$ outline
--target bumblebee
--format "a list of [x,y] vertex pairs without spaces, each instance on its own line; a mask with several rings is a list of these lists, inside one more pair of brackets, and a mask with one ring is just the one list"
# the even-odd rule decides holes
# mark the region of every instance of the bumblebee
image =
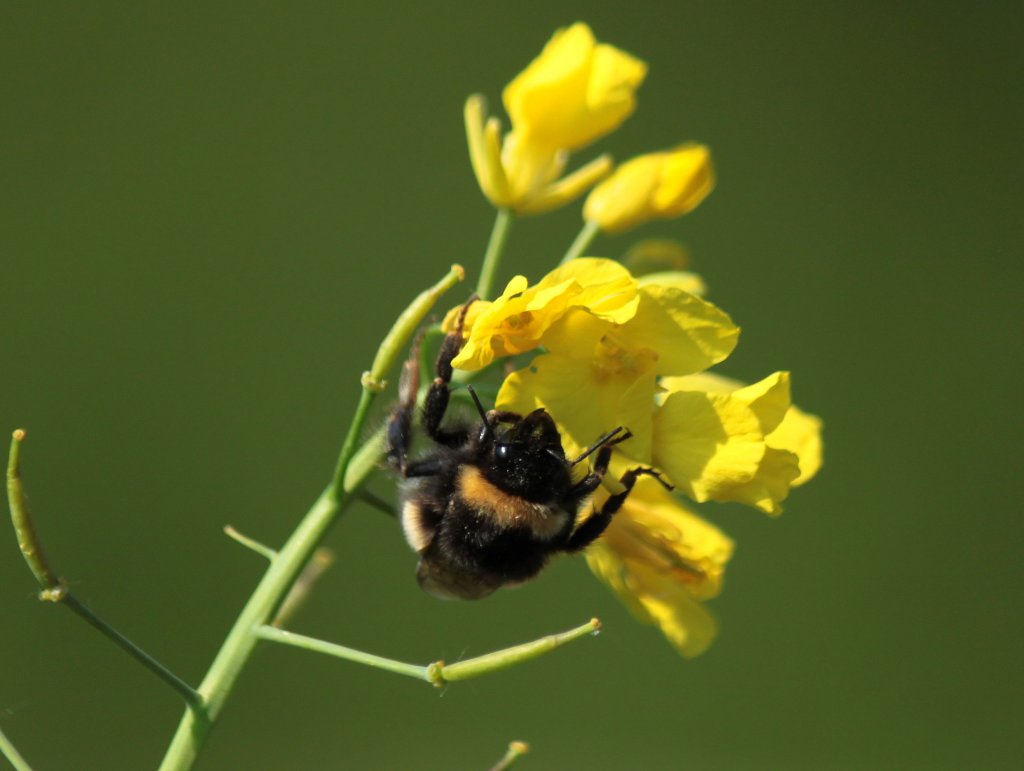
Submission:
[[[467,386],[481,418],[478,426],[460,420],[443,425],[449,402],[453,360],[463,345],[463,324],[472,299],[462,307],[455,330],[444,338],[435,366],[435,376],[426,393],[421,419],[422,428],[435,447],[415,461],[408,458],[419,383],[418,344],[403,369],[399,387],[399,402],[387,425],[387,461],[401,476],[401,522],[407,542],[420,556],[416,575],[421,588],[437,597],[453,599],[482,599],[502,586],[522,583],[538,575],[552,554],[579,552],[602,534],[640,476],[650,475],[670,489],[653,468],[633,468],[620,478],[623,491],[612,496],[580,524],[580,516],[607,472],[614,446],[632,435],[622,426],[606,433],[577,458],[567,459],[554,420],[542,407],[524,416],[510,412],[484,409],[472,386]],[[574,482],[574,468],[593,455],[593,466],[583,478]]]

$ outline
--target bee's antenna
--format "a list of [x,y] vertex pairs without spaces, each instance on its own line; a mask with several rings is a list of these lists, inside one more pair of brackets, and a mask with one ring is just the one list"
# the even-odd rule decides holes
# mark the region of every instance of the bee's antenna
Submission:
[[559,462],[567,466],[572,466],[563,456],[553,449],[549,447],[544,450],[552,457]]
[[491,432],[491,427],[487,417],[487,414],[472,384],[466,386],[474,402],[482,421],[481,439],[487,438]]
[[[611,445],[617,444],[630,438],[632,435],[630,431],[622,426],[619,426],[601,437],[581,454],[576,458],[568,462],[570,466],[574,466],[595,452],[607,443]],[[626,432],[620,436],[616,437],[622,431]]]

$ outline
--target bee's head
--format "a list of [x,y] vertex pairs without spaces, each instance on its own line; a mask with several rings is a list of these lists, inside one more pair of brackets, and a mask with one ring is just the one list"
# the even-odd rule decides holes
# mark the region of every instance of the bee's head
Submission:
[[559,433],[551,416],[542,407],[520,419],[490,423],[485,430],[483,451],[486,455],[486,464],[494,481],[510,491],[528,498],[544,497],[563,485],[569,477],[569,465],[566,461]]
[[549,455],[553,451],[564,462],[564,454],[561,444],[561,438],[552,418],[542,407],[522,418],[505,424],[500,422],[493,428],[495,436],[494,441],[496,458],[506,458],[522,449]]

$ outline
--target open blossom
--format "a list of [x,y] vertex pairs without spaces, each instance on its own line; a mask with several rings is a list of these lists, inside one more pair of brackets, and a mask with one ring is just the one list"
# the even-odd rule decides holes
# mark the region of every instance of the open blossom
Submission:
[[[498,395],[496,408],[524,414],[543,406],[556,421],[567,455],[574,456],[614,426],[627,426],[634,436],[616,447],[615,471],[604,478],[607,491],[618,491],[617,479],[628,466],[654,466],[683,494],[695,501],[734,501],[777,515],[791,487],[809,479],[821,465],[820,422],[791,406],[789,373],[777,372],[748,387],[703,372],[731,354],[740,332],[725,312],[683,288],[692,284],[691,274],[671,273],[636,279],[619,263],[594,257],[570,261],[531,287],[523,276],[514,278],[495,302],[475,302],[466,318],[465,345],[454,366],[476,370],[501,357],[538,351],[529,364],[506,377]],[[691,656],[710,643],[715,623],[698,602],[715,594],[732,544],[651,480],[642,478],[602,538],[588,552],[588,564],[643,618],[658,624],[680,652]]]
[[597,42],[588,25],[579,22],[556,32],[539,56],[504,89],[503,100],[512,124],[511,129],[502,139],[499,120],[487,117],[485,102],[481,96],[471,96],[467,102],[464,115],[472,165],[482,191],[497,206],[523,213],[540,213],[573,201],[611,170],[611,159],[603,156],[563,178],[570,152],[581,149],[617,128],[636,109],[635,93],[646,75],[646,63],[610,45]]
[[621,264],[598,258],[582,258],[556,269],[531,288],[524,277],[515,277],[496,301],[474,303],[466,319],[467,338],[453,366],[476,371],[498,358],[544,349],[525,367],[507,376],[497,397],[497,408],[525,414],[541,406],[554,416],[568,454],[577,454],[598,436],[618,425],[627,426],[634,435],[618,449],[638,463],[652,464],[664,471],[671,482],[695,501],[736,501],[775,515],[801,470],[801,454],[810,450],[772,439],[791,409],[789,373],[778,372],[748,387],[729,386],[727,381],[693,377],[728,357],[738,341],[739,330],[722,310],[669,281],[635,280]]
[[[790,487],[800,486],[814,476],[821,468],[823,461],[823,449],[821,437],[822,422],[819,417],[807,413],[790,404],[779,421],[771,417],[762,424],[762,429],[768,429],[765,435],[766,442],[770,449],[790,453],[798,458],[799,473],[790,483]],[[691,376],[663,379],[663,385],[669,391],[697,390],[708,393],[728,394],[753,404],[762,403],[757,409],[765,415],[763,400],[757,397],[763,387],[759,384],[746,386],[741,382],[706,372]],[[785,398],[780,402],[788,404],[788,377],[785,378]],[[778,409],[773,414],[778,416]]]
[[[498,357],[510,356],[535,349],[547,339],[552,326],[573,308],[586,308],[589,315],[613,322],[624,323],[635,315],[639,301],[637,283],[625,268],[609,260],[580,261],[553,270],[532,288],[524,276],[516,276],[510,281],[500,297],[492,302],[478,301],[470,305],[465,324],[470,333],[460,353],[452,363],[457,369],[480,370]],[[445,330],[454,329],[455,311],[445,319]]]
[[[716,621],[701,603],[716,596],[721,589],[725,566],[733,553],[733,541],[717,528],[690,511],[652,479],[642,477],[601,538],[588,548],[585,555],[592,572],[608,585],[640,621],[657,625],[677,650],[687,657],[698,655],[710,645],[717,631]],[[594,500],[599,506],[604,495]]]

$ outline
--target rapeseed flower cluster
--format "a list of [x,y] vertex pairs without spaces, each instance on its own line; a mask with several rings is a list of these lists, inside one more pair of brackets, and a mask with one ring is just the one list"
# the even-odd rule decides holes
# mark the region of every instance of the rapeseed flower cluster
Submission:
[[[533,285],[516,275],[497,298],[473,303],[464,322],[465,344],[452,365],[472,372],[509,357],[531,357],[503,379],[496,408],[524,414],[542,406],[556,420],[567,456],[574,456],[614,426],[628,426],[633,438],[617,446],[611,469],[594,505],[620,489],[618,479],[627,468],[652,465],[676,490],[668,493],[653,478],[642,477],[602,537],[586,551],[588,565],[642,620],[658,625],[669,641],[686,657],[702,652],[715,636],[715,621],[701,603],[718,593],[734,544],[722,531],[696,514],[682,499],[741,503],[775,517],[791,488],[809,480],[821,466],[820,421],[791,405],[789,373],[780,370],[749,386],[706,372],[726,359],[738,343],[739,330],[728,314],[699,295],[703,284],[690,273],[671,271],[637,277],[619,262],[591,256],[568,260]],[[708,148],[693,143],[635,158],[612,170],[611,158],[602,157],[563,177],[569,156],[618,127],[636,108],[635,94],[648,69],[642,61],[597,40],[585,23],[557,32],[539,56],[505,88],[503,99],[513,127],[502,139],[497,118],[487,118],[482,97],[470,97],[465,113],[472,165],[484,194],[498,207],[519,213],[536,213],[567,204],[597,183],[584,203],[583,216],[590,229],[619,233],[654,219],[679,216],[694,209],[715,186]],[[448,331],[454,327],[454,310],[444,322]]]

